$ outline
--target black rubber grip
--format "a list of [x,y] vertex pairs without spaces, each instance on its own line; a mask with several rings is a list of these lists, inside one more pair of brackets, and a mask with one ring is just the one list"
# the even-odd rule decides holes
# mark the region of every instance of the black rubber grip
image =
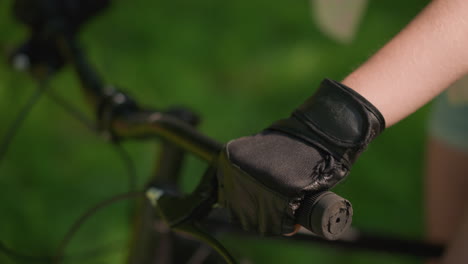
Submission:
[[336,240],[351,226],[353,211],[351,203],[347,200],[330,191],[326,191],[310,196],[306,196],[302,202],[297,214],[297,223],[306,228],[316,235],[329,240]]

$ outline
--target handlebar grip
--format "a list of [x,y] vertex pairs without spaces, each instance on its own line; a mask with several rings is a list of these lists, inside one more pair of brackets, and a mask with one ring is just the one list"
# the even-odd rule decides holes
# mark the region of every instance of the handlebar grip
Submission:
[[330,240],[336,240],[351,226],[353,211],[351,203],[347,200],[329,191],[324,191],[311,196],[306,196],[302,202],[297,215],[297,223],[301,225],[315,234],[323,238]]

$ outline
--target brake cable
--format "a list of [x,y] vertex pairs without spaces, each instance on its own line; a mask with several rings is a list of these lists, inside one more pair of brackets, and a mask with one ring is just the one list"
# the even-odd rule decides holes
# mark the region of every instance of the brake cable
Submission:
[[10,146],[14,138],[26,119],[29,115],[36,104],[37,104],[44,93],[49,87],[47,78],[39,81],[38,89],[35,90],[26,103],[20,110],[13,122],[9,127],[5,135],[0,142],[0,164],[4,160]]

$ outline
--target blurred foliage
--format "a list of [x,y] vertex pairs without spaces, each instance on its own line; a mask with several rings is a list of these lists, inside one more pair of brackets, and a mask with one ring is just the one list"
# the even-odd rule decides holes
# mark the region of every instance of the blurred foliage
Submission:
[[[312,93],[322,78],[327,77],[339,80],[356,67],[400,30],[428,1],[371,1],[355,41],[348,45],[340,45],[325,37],[312,22],[309,3],[305,1],[291,1],[236,0],[228,2],[211,0],[189,1],[184,0],[166,1],[115,1],[110,10],[87,26],[82,35],[82,41],[91,60],[107,81],[122,87],[143,104],[160,108],[175,105],[189,106],[203,117],[202,131],[222,142],[258,131],[277,119],[286,115]],[[31,255],[52,254],[74,220],[88,208],[99,201],[127,190],[127,170],[112,146],[83,127],[44,96],[35,108],[15,138],[7,156],[0,165],[0,239],[10,247]],[[354,226],[377,233],[399,235],[410,238],[421,238],[423,230],[422,205],[422,177],[425,117],[427,112],[426,107],[386,132],[376,140],[358,162],[348,180],[337,188],[338,192],[353,202],[355,210]],[[334,250],[320,246],[263,240],[242,240],[227,237],[224,241],[238,254],[246,255],[255,263],[413,263],[419,263],[416,259],[380,254]],[[126,212],[127,204],[122,203],[102,211],[83,227],[66,250],[71,254],[126,239],[128,219]],[[36,85],[25,73],[15,72],[2,62],[0,69],[0,135],[4,134]],[[0,46],[4,55],[27,36],[26,30],[15,22],[10,13],[12,0],[0,1]],[[155,159],[156,145],[152,142],[128,142],[123,145],[128,149],[136,163],[140,186],[150,174]],[[78,84],[69,70],[65,69],[52,80],[51,87],[92,117],[78,88]],[[203,172],[205,164],[191,157],[185,169],[185,190],[191,190]],[[86,263],[121,263],[125,250],[115,250],[110,254]],[[10,261],[0,252],[0,263],[15,263]]]

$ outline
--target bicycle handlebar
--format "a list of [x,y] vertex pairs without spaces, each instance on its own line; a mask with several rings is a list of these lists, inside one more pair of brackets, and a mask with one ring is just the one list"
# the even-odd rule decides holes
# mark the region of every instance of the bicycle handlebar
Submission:
[[176,145],[208,162],[213,161],[222,149],[222,144],[206,136],[188,124],[170,115],[160,112],[140,110],[134,113],[130,113],[116,117],[112,123],[112,129],[116,136],[120,138],[133,138],[158,137],[162,138]]
[[[114,116],[109,129],[119,138],[141,138],[154,136],[162,138],[209,162],[213,161],[218,155],[222,148],[222,144],[204,135],[190,125],[178,119],[167,114],[138,108],[134,108],[127,112]],[[331,240],[337,239],[350,226],[352,217],[352,208],[350,202],[331,192],[324,192],[304,199],[303,204],[298,210],[298,223],[311,231],[318,236]],[[83,54],[72,40],[67,39],[68,49],[66,49],[71,61],[82,84],[86,95],[90,98],[93,105],[96,108],[106,95],[103,89],[98,86],[102,83],[86,61]]]
[[350,227],[352,220],[353,210],[350,202],[330,191],[325,191],[312,196],[308,196],[302,201],[301,206],[298,210],[297,219],[298,223],[315,234],[328,240],[336,240]]

